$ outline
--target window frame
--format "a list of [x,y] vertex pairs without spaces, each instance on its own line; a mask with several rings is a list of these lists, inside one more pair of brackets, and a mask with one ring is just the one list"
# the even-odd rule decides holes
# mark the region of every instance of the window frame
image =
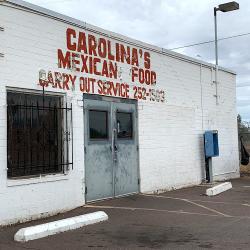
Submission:
[[[50,176],[61,179],[66,179],[62,177],[67,173],[66,168],[66,164],[65,160],[68,158],[64,155],[67,153],[64,138],[64,133],[67,121],[63,109],[65,102],[66,98],[64,93],[51,92],[47,91],[46,92],[45,96],[53,98],[53,97],[58,98],[60,103],[59,108],[60,112],[62,112],[60,120],[58,122],[61,126],[59,130],[61,129],[60,133],[61,139],[61,144],[58,148],[61,152],[61,156],[57,159],[58,165],[61,165],[59,171],[53,171],[53,167],[46,170],[47,164],[46,162],[44,167],[46,172],[40,170],[40,173],[32,173],[32,169],[28,170],[31,172],[28,174],[21,175],[15,176],[9,176],[7,173],[7,178],[11,185],[16,185],[13,181],[20,180],[25,183],[29,183],[29,180],[32,180],[32,184],[38,177],[46,177],[46,178]],[[13,93],[19,95],[37,96],[42,97],[44,93],[40,91],[24,89],[6,88],[6,124],[8,127],[9,119],[7,110],[9,105],[7,97],[9,93]],[[8,160],[9,148],[9,138],[7,132],[7,138],[6,142],[7,150],[7,170],[9,166]],[[73,165],[73,157],[72,159],[72,163],[68,163]],[[24,97],[24,103],[26,100]],[[71,111],[72,113],[72,108]]]
[[[110,137],[110,123],[109,119],[110,119],[109,113],[110,113],[109,111],[103,108],[98,108],[100,109],[93,107],[95,108],[88,109],[88,120],[87,124],[88,128],[88,138],[89,142],[100,142],[104,141],[105,142],[109,141]],[[105,112],[106,114],[106,129],[107,137],[103,138],[91,138],[90,135],[90,112],[92,111],[101,112]]]
[[121,109],[117,109],[115,113],[116,113],[116,117],[114,118],[116,118],[115,123],[116,121],[116,129],[118,130],[117,125],[117,113],[121,113],[130,114],[131,120],[131,127],[132,133],[131,137],[127,138],[129,137],[118,137],[118,131],[117,132],[117,140],[122,141],[133,141],[135,136],[134,131],[134,112],[132,111],[127,111],[127,110],[125,111]]

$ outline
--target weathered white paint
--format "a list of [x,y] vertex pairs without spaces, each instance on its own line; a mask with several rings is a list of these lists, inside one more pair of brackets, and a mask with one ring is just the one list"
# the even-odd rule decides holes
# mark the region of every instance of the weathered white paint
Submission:
[[209,196],[214,196],[221,193],[226,191],[232,188],[232,186],[231,182],[227,182],[219,184],[207,189],[206,191],[206,195]]
[[22,228],[15,234],[14,239],[15,241],[24,242],[46,237],[52,235],[80,228],[84,226],[85,226],[108,220],[108,216],[105,212],[101,211],[91,213],[60,220],[38,225],[25,228]]
[[[160,48],[153,46],[83,23],[81,25],[93,30],[85,33],[101,32],[109,36],[113,43],[117,41],[115,37],[124,40],[124,44],[135,43],[139,46],[146,46],[155,51],[150,51],[152,68],[157,72],[157,87],[166,91],[167,103],[158,103],[139,101],[139,110],[138,119],[139,129],[140,187],[141,192],[158,192],[198,184],[204,179],[203,131],[208,130],[218,130],[220,152],[220,156],[213,159],[215,180],[219,180],[239,177],[239,172],[236,101],[235,74],[223,70],[219,70],[218,99],[220,105],[216,105],[214,78],[214,71],[210,65],[170,52],[163,55]],[[84,149],[84,142],[83,111],[81,105],[82,93],[78,90],[65,92],[61,90],[50,88],[45,90],[64,94],[66,100],[73,102],[74,158],[74,169],[69,171],[64,175],[52,175],[28,179],[8,180],[6,176],[7,160],[6,150],[7,146],[6,93],[6,88],[25,89],[41,91],[41,87],[37,85],[38,81],[38,73],[40,69],[57,70],[57,48],[66,49],[65,37],[66,29],[71,27],[77,30],[85,30],[71,24],[19,9],[13,8],[8,4],[0,3],[0,22],[5,31],[0,31],[0,53],[5,54],[0,59],[0,196],[1,203],[0,216],[0,224],[8,224],[42,217],[74,208],[85,204]],[[130,82],[129,72],[131,68],[127,65],[117,63],[123,70],[123,81]]]

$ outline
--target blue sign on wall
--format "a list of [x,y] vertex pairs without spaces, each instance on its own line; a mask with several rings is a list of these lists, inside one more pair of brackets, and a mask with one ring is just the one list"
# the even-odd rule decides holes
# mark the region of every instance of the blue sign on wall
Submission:
[[218,131],[214,130],[210,130],[212,131],[206,131],[204,135],[204,146],[205,156],[206,158],[219,156],[219,152],[218,137]]

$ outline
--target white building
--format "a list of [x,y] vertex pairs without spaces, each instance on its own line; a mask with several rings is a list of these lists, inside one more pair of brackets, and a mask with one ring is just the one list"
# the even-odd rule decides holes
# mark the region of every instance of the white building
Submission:
[[217,86],[214,81],[215,70],[213,65],[126,37],[22,1],[12,0],[0,0],[0,118],[0,160],[0,224],[3,225],[50,215],[84,205],[88,201],[139,192],[159,192],[199,184],[205,179],[204,141],[202,136],[206,130],[218,130],[220,155],[213,159],[214,178],[219,180],[239,177],[238,141],[237,134],[235,72],[220,67],[218,74],[219,82]]

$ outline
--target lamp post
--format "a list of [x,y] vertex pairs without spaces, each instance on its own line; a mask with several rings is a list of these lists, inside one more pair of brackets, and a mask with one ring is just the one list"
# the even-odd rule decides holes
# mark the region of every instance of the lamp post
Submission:
[[234,2],[230,2],[222,4],[221,3],[218,7],[214,7],[214,17],[215,35],[215,59],[216,63],[215,68],[215,76],[216,94],[216,103],[218,106],[218,47],[217,30],[217,11],[226,12],[237,10],[239,9],[239,5],[237,2],[233,1]]

